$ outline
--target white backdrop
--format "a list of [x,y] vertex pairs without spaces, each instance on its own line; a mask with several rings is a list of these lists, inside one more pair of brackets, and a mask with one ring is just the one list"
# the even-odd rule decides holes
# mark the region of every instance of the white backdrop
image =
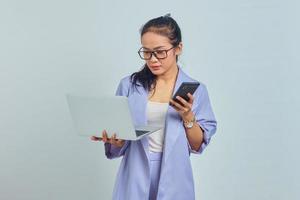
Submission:
[[143,63],[138,56],[137,51],[140,46],[139,29],[147,20],[170,12],[180,25],[183,34],[184,52],[180,59],[184,71],[207,85],[212,104],[218,121],[218,131],[203,154],[191,157],[193,166],[197,199],[216,200],[270,200],[296,200],[300,199],[299,146],[299,102],[300,98],[299,69],[299,3],[295,1],[264,0],[164,1],[77,1],[65,0],[39,1],[1,0],[0,5],[0,175],[0,200],[87,200],[110,199],[115,177],[120,160],[107,160],[104,155],[104,149],[101,143],[92,142],[87,138],[77,136],[72,126],[65,97],[66,93],[105,94],[114,94],[119,80],[124,76],[138,70]]

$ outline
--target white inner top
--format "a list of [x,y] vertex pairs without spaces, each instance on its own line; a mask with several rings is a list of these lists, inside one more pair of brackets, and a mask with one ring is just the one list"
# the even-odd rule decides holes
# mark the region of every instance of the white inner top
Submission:
[[156,126],[163,127],[163,128],[157,131],[152,133],[148,136],[149,140],[149,150],[153,152],[161,152],[163,151],[164,139],[165,121],[169,103],[164,103],[158,102],[148,101],[147,108],[147,113],[148,125],[151,126]]

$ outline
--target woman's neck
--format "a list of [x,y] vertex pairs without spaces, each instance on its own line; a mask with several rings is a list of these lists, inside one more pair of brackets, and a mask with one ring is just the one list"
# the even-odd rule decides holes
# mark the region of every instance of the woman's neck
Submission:
[[177,65],[173,67],[172,67],[167,71],[163,74],[158,76],[157,77],[157,81],[160,82],[168,83],[173,82],[175,81],[179,70],[178,66]]

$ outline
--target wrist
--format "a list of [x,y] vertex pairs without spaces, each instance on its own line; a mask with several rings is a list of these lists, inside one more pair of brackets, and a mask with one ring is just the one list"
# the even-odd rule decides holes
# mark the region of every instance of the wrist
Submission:
[[185,128],[190,129],[193,127],[194,127],[194,125],[196,121],[195,116],[194,114],[190,114],[190,115],[184,118],[183,119],[183,123]]
[[190,111],[190,112],[186,114],[186,115],[182,117],[182,119],[184,122],[188,122],[193,121],[194,117],[195,119],[195,114],[194,116],[193,112]]

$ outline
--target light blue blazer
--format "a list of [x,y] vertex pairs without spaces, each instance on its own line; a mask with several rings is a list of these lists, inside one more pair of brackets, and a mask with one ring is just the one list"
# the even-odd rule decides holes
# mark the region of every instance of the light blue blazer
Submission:
[[[198,151],[193,151],[190,146],[187,139],[182,119],[175,109],[170,106],[168,108],[165,127],[165,138],[159,186],[157,197],[158,200],[191,200],[195,199],[195,194],[193,177],[190,159],[190,153],[200,154],[209,143],[211,138],[215,133],[217,124],[211,107],[207,90],[205,84],[201,83],[194,94],[194,101],[192,110],[195,115],[197,122],[204,131],[204,141]],[[125,141],[125,145],[121,148],[117,148],[109,144],[105,144],[105,153],[107,158],[111,159],[123,156],[116,179],[113,194],[113,200],[149,200],[150,178],[148,138],[145,137],[138,141]],[[136,89],[132,86],[129,75],[121,80],[115,95],[128,96],[129,105],[135,125],[147,125],[146,108],[148,96],[148,91],[139,85]],[[176,82],[174,92],[178,89],[182,82],[191,82],[196,81],[187,75],[179,68],[178,76]]]

